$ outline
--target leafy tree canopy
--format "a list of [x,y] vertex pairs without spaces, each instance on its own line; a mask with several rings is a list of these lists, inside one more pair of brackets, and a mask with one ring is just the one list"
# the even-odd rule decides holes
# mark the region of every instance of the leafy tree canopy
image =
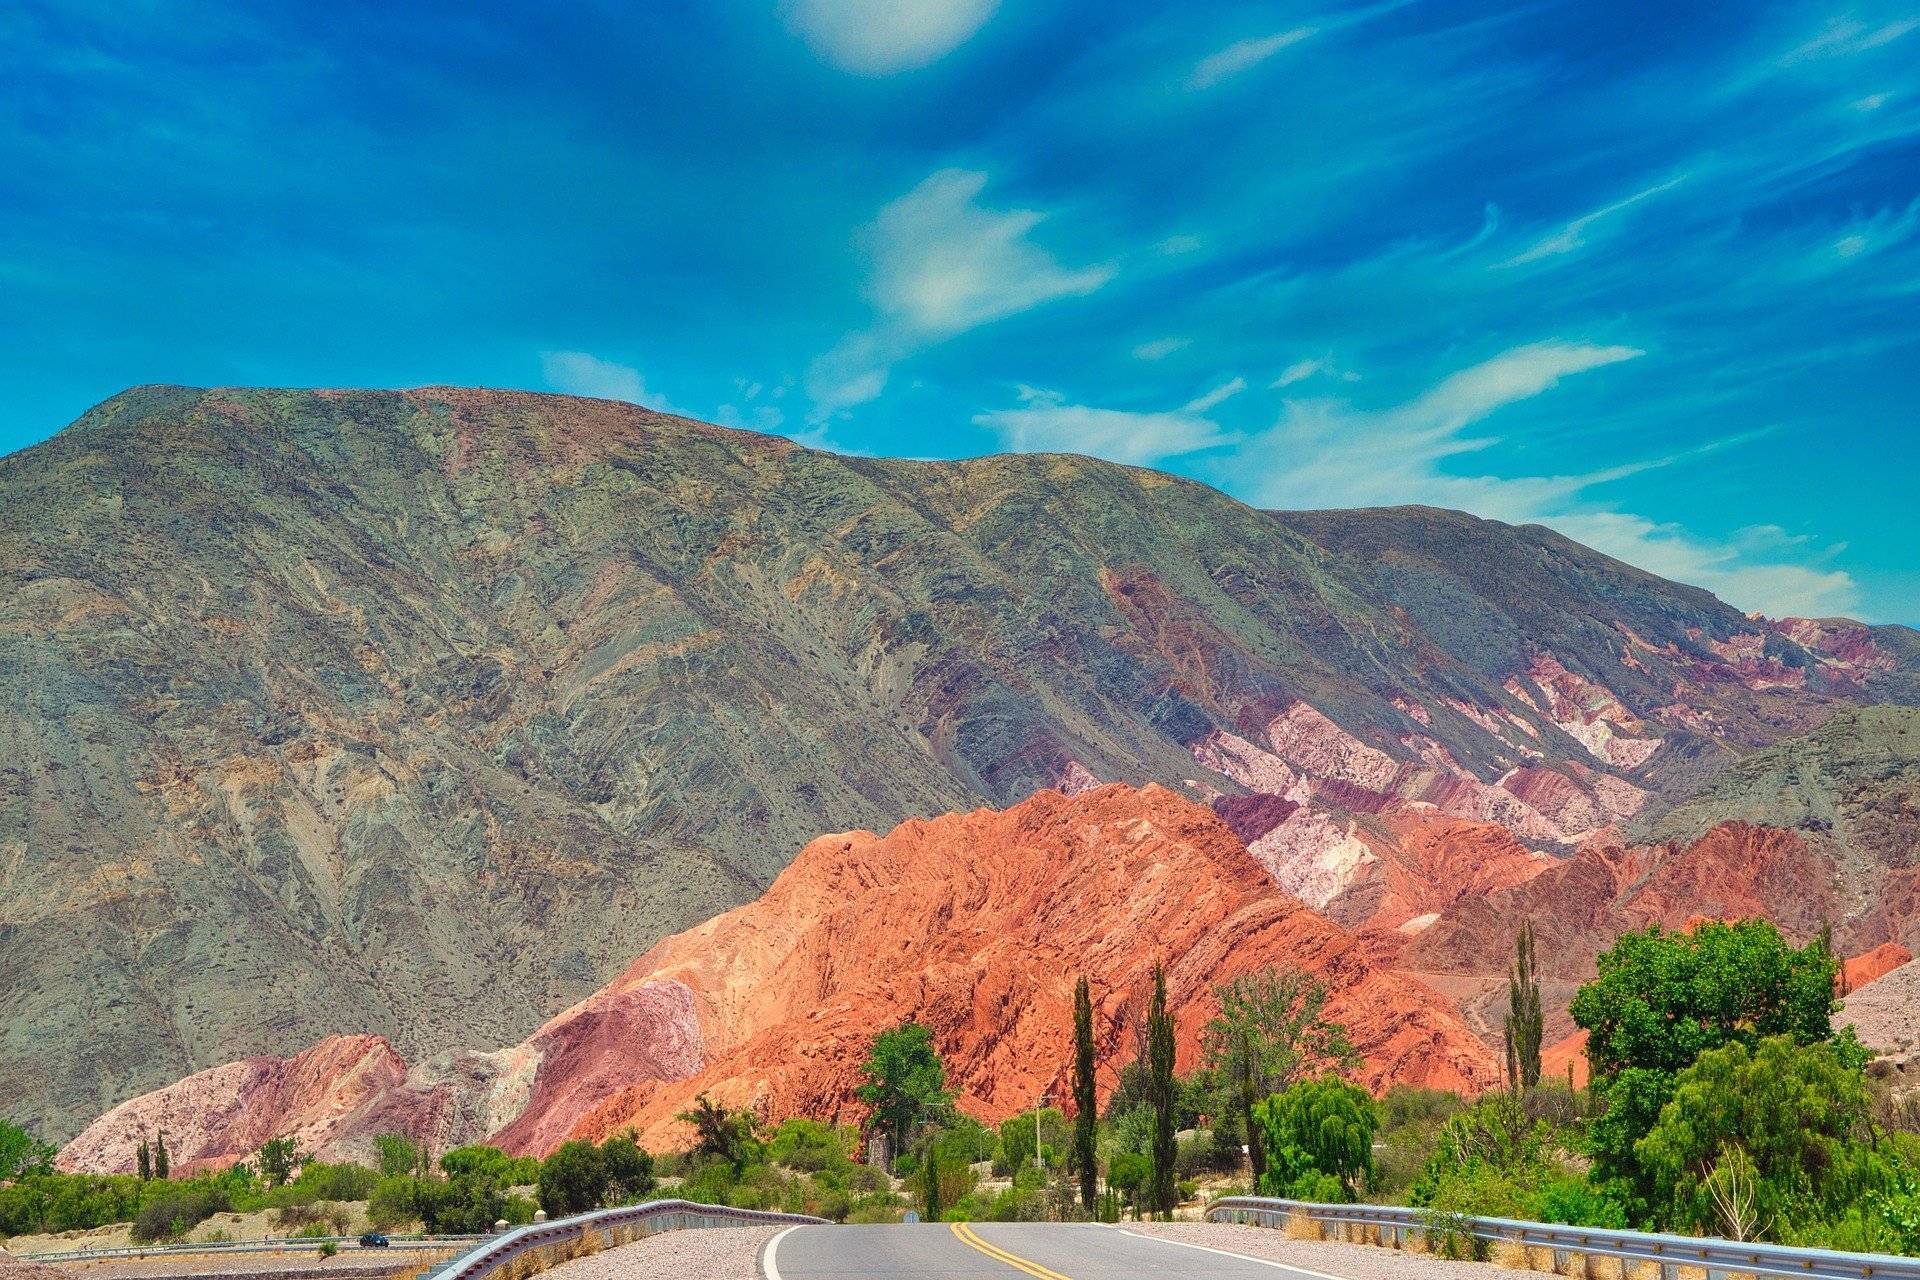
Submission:
[[890,1136],[894,1156],[905,1150],[912,1131],[922,1123],[944,1115],[954,1095],[946,1088],[944,1068],[933,1045],[930,1029],[916,1022],[910,1021],[878,1034],[861,1071],[864,1081],[855,1092],[859,1099],[872,1107],[873,1122]]
[[1267,1158],[1260,1188],[1266,1194],[1322,1197],[1330,1190],[1340,1192],[1339,1199],[1354,1200],[1373,1168],[1372,1144],[1378,1116],[1370,1094],[1329,1074],[1314,1080],[1301,1082],[1254,1105],[1255,1125]]

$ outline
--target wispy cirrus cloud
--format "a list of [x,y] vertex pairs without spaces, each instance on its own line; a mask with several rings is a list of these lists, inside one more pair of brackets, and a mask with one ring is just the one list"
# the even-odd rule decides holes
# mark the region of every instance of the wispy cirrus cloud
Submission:
[[1205,90],[1262,64],[1283,50],[1311,38],[1319,30],[1311,26],[1301,26],[1271,34],[1238,40],[1201,59],[1192,69],[1187,78],[1187,88],[1195,90]]
[[824,60],[846,71],[869,76],[887,75],[931,64],[971,38],[993,15],[999,0],[817,0],[786,0],[782,7],[787,24]]
[[1112,265],[1064,266],[1031,236],[1046,216],[1035,209],[992,209],[980,201],[989,180],[983,172],[943,168],[885,207],[857,239],[868,263],[867,296],[877,315],[874,324],[850,334],[811,366],[807,385],[821,415],[875,399],[884,389],[891,365],[914,351],[957,334],[1055,300],[1094,293],[1114,277]]
[[1594,227],[1651,198],[1679,186],[1686,178],[1682,175],[1644,189],[1573,220],[1558,231],[1539,239],[1530,247],[1498,264],[1503,267],[1524,265],[1545,258],[1571,253],[1587,246],[1590,232]]

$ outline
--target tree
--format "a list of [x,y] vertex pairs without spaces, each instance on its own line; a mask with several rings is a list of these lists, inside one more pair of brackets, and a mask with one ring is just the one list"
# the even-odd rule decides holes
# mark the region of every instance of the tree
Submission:
[[1343,1027],[1322,1017],[1329,993],[1324,983],[1303,971],[1268,968],[1230,980],[1214,989],[1221,1011],[1203,1030],[1202,1045],[1207,1068],[1224,1095],[1221,1110],[1233,1113],[1245,1135],[1256,1183],[1265,1171],[1264,1150],[1253,1129],[1253,1107],[1259,1099],[1288,1087],[1307,1072],[1349,1066],[1357,1059]]
[[1543,1017],[1535,957],[1535,935],[1529,920],[1522,927],[1516,941],[1516,960],[1509,976],[1509,1009],[1505,1019],[1504,1035],[1507,1070],[1510,1087],[1518,1090],[1535,1088],[1540,1079]]
[[944,1209],[940,1192],[940,1144],[937,1139],[928,1145],[923,1164],[923,1206],[925,1221],[938,1222]]
[[1705,1052],[1676,1078],[1672,1096],[1649,1133],[1636,1144],[1636,1155],[1647,1173],[1656,1220],[1674,1230],[1740,1239],[1777,1239],[1797,1225],[1841,1216],[1879,1186],[1883,1172],[1870,1143],[1870,1101],[1857,1054],[1845,1043],[1798,1044],[1788,1035],[1765,1038],[1751,1049],[1738,1041]]
[[1096,1148],[1097,1098],[1095,1079],[1096,1060],[1092,1024],[1092,1007],[1088,980],[1082,975],[1076,986],[1074,1000],[1075,1057],[1072,1089],[1075,1108],[1074,1137],[1074,1161],[1078,1174],[1082,1207],[1094,1209],[1098,1177]]
[[144,1135],[136,1148],[136,1175],[142,1182],[152,1180],[152,1154],[150,1145]]
[[0,1181],[8,1181],[31,1175],[51,1172],[55,1148],[37,1138],[25,1128],[8,1121],[0,1120]]
[[1176,1201],[1176,1171],[1175,1112],[1176,1100],[1174,1023],[1168,1008],[1164,965],[1155,963],[1153,992],[1147,1018],[1147,1035],[1149,1090],[1154,1122],[1152,1144],[1149,1152],[1150,1176],[1148,1191],[1148,1206],[1170,1220]]
[[1330,1186],[1344,1200],[1353,1200],[1373,1170],[1372,1143],[1379,1119],[1370,1095],[1330,1073],[1314,1080],[1301,1082],[1255,1105],[1256,1140],[1266,1148],[1267,1172],[1259,1188],[1263,1194],[1319,1199]]
[[1151,1162],[1147,1156],[1131,1152],[1121,1152],[1114,1155],[1109,1163],[1108,1184],[1125,1195],[1137,1221],[1141,1214],[1141,1195],[1151,1178]]
[[652,1190],[654,1183],[654,1167],[652,1155],[641,1147],[633,1130],[627,1129],[607,1139],[600,1148],[607,1180],[605,1199],[612,1204],[636,1203]]
[[407,1136],[397,1133],[385,1133],[375,1137],[374,1142],[378,1171],[384,1176],[398,1176],[414,1173],[420,1162],[420,1152],[416,1144]]
[[538,1186],[540,1205],[552,1217],[570,1216],[600,1207],[604,1200],[608,1183],[607,1164],[602,1152],[589,1142],[577,1139],[565,1142],[543,1161]]
[[164,1130],[160,1130],[156,1137],[152,1155],[154,1179],[159,1180],[168,1180],[170,1176],[170,1159]]
[[903,1152],[914,1128],[945,1113],[954,1095],[946,1089],[943,1065],[933,1047],[930,1029],[910,1020],[897,1027],[878,1033],[861,1071],[866,1081],[857,1088],[855,1095],[872,1109],[872,1122],[888,1134],[893,1159]]
[[[295,1139],[290,1136],[281,1136],[266,1141],[259,1150],[257,1161],[261,1175],[269,1187],[277,1187],[286,1183],[298,1167],[300,1156]],[[165,1160],[163,1155],[155,1162],[158,1176],[164,1177]],[[160,1150],[164,1153],[164,1134]]]
[[696,1140],[691,1152],[694,1156],[722,1160],[731,1166],[736,1174],[755,1161],[762,1149],[755,1136],[755,1122],[752,1113],[743,1110],[732,1111],[712,1102],[705,1093],[697,1094],[695,1108],[676,1114],[675,1118],[695,1128]]
[[1665,933],[1657,926],[1623,935],[1597,959],[1598,977],[1580,988],[1569,1007],[1575,1022],[1589,1032],[1588,1057],[1593,1069],[1593,1092],[1604,1106],[1589,1132],[1595,1179],[1628,1204],[1636,1218],[1656,1214],[1658,1192],[1636,1154],[1635,1145],[1651,1131],[1674,1092],[1676,1076],[1705,1052],[1736,1043],[1749,1046],[1780,1034],[1803,1046],[1831,1039],[1838,964],[1831,950],[1818,940],[1802,948],[1791,947],[1769,921],[1750,920],[1731,923],[1705,922],[1689,933]]

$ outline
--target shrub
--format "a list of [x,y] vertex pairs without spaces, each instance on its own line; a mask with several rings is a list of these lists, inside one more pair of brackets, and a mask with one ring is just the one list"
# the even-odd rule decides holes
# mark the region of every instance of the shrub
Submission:
[[230,1206],[230,1199],[213,1184],[202,1183],[197,1185],[182,1184],[154,1197],[145,1203],[134,1217],[131,1235],[134,1240],[144,1242],[178,1237],[208,1218]]
[[806,1173],[851,1165],[851,1149],[858,1136],[854,1130],[796,1117],[783,1122],[774,1133],[767,1146],[767,1158],[774,1163]]
[[605,1159],[601,1151],[585,1140],[573,1140],[564,1143],[543,1162],[538,1183],[540,1204],[551,1217],[562,1217],[587,1211],[601,1206],[607,1189],[608,1177]]
[[[1266,1159],[1261,1184],[1263,1194],[1296,1195],[1296,1186],[1314,1174],[1331,1175],[1340,1185],[1340,1200],[1351,1200],[1373,1169],[1372,1143],[1377,1121],[1372,1101],[1367,1092],[1330,1075],[1295,1085],[1254,1105],[1254,1118]],[[1316,1186],[1324,1193],[1328,1185],[1316,1180]]]

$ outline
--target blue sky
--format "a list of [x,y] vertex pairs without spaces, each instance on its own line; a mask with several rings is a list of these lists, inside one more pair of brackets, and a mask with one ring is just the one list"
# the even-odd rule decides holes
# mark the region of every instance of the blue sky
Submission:
[[1537,522],[1752,609],[1920,623],[1914,492],[1920,452],[1920,6],[1841,3],[1614,5],[1023,3],[1018,0],[655,0],[641,5],[144,5],[117,2],[8,6],[0,26],[0,451],[34,443],[121,387],[142,383],[398,386],[461,383],[610,395],[848,451],[944,458],[1009,449],[1071,449],[1194,475],[1259,506],[1341,506],[1420,501]]

